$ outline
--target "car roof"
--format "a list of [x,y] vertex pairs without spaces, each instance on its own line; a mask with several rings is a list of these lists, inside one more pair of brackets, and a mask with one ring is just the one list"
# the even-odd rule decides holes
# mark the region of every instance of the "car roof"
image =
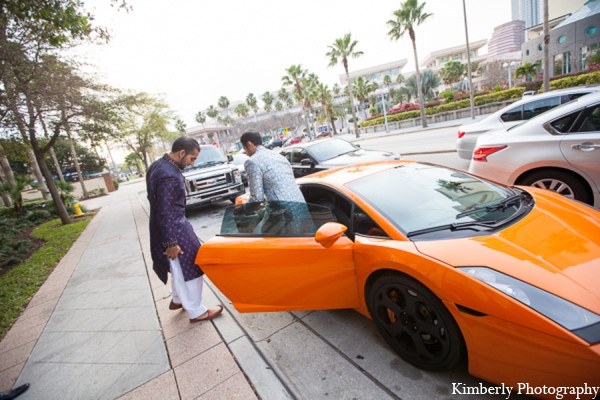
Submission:
[[376,173],[403,165],[412,164],[416,162],[411,160],[393,160],[389,161],[377,161],[365,163],[349,165],[321,171],[302,178],[297,179],[298,184],[317,183],[327,183],[336,186],[341,186],[347,183]]

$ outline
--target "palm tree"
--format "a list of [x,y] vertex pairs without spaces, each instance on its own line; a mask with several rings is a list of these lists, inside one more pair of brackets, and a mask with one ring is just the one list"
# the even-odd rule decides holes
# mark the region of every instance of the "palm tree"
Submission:
[[515,71],[515,78],[518,78],[522,76],[525,76],[527,81],[531,81],[531,76],[536,76],[538,72],[537,68],[540,64],[539,61],[534,63],[524,62],[522,66],[518,67]]
[[374,92],[378,87],[376,83],[368,80],[361,76],[354,80],[352,87],[353,96],[359,100],[363,113],[365,120],[367,117],[366,110],[363,104],[369,97],[370,93]]
[[305,96],[304,89],[304,85],[306,78],[307,71],[301,68],[301,64],[297,65],[293,65],[286,69],[286,75],[282,76],[282,81],[285,86],[293,86],[295,90],[294,92],[294,96],[298,104],[300,104],[303,110],[303,111],[307,125],[307,130],[309,134],[309,137],[313,137],[310,134],[310,127],[308,114],[306,109],[304,100]]
[[[207,116],[213,119],[215,119],[218,115],[219,117],[219,112],[212,104],[207,110],[206,112]],[[217,120],[217,122],[220,122],[220,120]]]
[[405,80],[404,76],[402,74],[398,74],[397,79],[396,77],[396,81],[398,84],[402,84]]
[[277,111],[281,111],[283,108],[283,103],[278,99],[275,104],[274,106]]
[[440,75],[444,84],[451,85],[458,82],[462,79],[465,74],[465,66],[459,61],[448,61],[440,71]]
[[195,118],[196,122],[201,123],[204,129],[204,124],[206,121],[206,114],[201,111],[200,111],[196,114]]
[[[331,58],[328,67],[332,67],[341,62],[344,68],[348,85],[352,84],[351,83],[348,70],[348,57],[356,58],[364,54],[362,51],[353,51],[358,43],[355,39],[354,42],[351,37],[351,33],[347,33],[343,38],[336,39],[332,46],[328,46],[331,50],[325,55]],[[356,138],[360,138],[356,114],[354,108],[354,100],[352,91],[350,89],[349,92],[351,107]]]
[[418,0],[407,0],[401,4],[401,8],[393,13],[396,19],[390,20],[387,23],[391,28],[387,35],[393,40],[399,40],[407,31],[412,42],[414,56],[415,60],[416,76],[422,123],[422,127],[427,127],[424,106],[423,94],[421,90],[421,79],[419,69],[414,28],[424,22],[431,14],[423,12],[423,8],[426,3],[418,4]]
[[389,75],[385,75],[384,79],[383,80],[383,85],[386,87],[390,85],[391,85],[392,81],[391,82],[391,77]]
[[[325,119],[333,121],[330,117],[329,111],[328,107],[331,103],[332,96],[329,90],[328,86],[320,82],[316,87],[315,93],[325,112]],[[329,134],[331,138],[332,133],[330,129]]]
[[277,95],[282,104],[286,103],[288,96],[289,98],[289,94],[284,86],[278,91]]
[[246,98],[246,103],[249,108],[253,110],[255,118],[255,122],[257,122],[257,114],[258,110],[257,99],[254,95],[253,93],[249,93]]
[[341,92],[341,88],[337,82],[333,85],[332,90],[332,92],[337,96]]
[[223,109],[224,112],[227,108],[228,108],[230,103],[229,99],[225,96],[221,96],[218,101],[218,106]]
[[[424,101],[430,100],[435,97],[434,90],[440,85],[441,81],[439,75],[431,70],[427,69],[423,71],[421,82],[421,95]],[[404,94],[408,95],[409,101],[411,97],[417,98],[419,91],[417,87],[418,82],[415,75],[413,75],[406,80],[404,87],[399,90]]]
[[264,103],[264,110],[268,113],[270,113],[274,99],[274,98],[271,93],[267,91],[261,97],[261,99]]
[[244,103],[240,103],[235,107],[234,112],[240,117],[247,117],[249,112],[248,106]]
[[23,201],[21,192],[28,186],[33,185],[33,179],[27,176],[14,175],[14,183],[8,180],[5,182],[0,184],[0,193],[3,193],[9,196],[12,201],[14,207],[15,213],[17,218],[21,217],[23,213]]

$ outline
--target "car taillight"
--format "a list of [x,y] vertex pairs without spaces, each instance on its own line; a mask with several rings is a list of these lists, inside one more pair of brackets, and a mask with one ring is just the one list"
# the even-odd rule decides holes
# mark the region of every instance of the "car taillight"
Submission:
[[465,132],[463,131],[458,131],[458,139],[462,138],[465,134]]
[[473,153],[473,157],[472,160],[475,161],[480,161],[487,162],[487,156],[488,156],[501,150],[507,147],[506,145],[501,145],[503,146],[485,147],[476,148]]

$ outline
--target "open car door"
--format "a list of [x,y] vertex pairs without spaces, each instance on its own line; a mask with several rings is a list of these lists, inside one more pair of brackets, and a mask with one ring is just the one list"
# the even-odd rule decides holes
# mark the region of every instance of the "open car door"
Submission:
[[358,308],[359,300],[353,256],[353,243],[347,236],[342,236],[327,248],[315,241],[315,233],[323,225],[334,220],[328,208],[311,204],[290,202],[268,202],[262,205],[258,203],[249,203],[228,207],[224,215],[220,234],[202,245],[197,255],[196,262],[216,286],[228,297],[239,312],[253,312]]

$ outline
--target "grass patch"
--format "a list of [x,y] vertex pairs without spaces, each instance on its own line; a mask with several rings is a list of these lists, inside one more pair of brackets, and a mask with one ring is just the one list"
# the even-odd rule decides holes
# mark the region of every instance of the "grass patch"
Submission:
[[0,338],[3,338],[6,333],[37,291],[90,222],[93,214],[68,225],[61,225],[60,219],[52,220],[42,224],[33,230],[31,236],[46,241],[45,245],[35,252],[25,261],[19,265],[14,267],[4,275],[0,276],[0,301],[2,305],[0,317]]

